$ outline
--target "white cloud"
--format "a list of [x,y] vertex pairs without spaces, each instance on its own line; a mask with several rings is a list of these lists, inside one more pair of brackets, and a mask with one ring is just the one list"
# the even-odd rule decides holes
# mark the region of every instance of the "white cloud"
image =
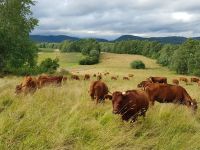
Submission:
[[190,14],[186,12],[174,12],[176,13],[172,13],[172,18],[178,21],[186,22],[190,22],[194,19],[194,15]]
[[78,36],[85,37],[95,37],[93,36],[112,38],[120,35],[121,34],[131,34],[149,36],[172,35],[187,36],[200,36],[200,29],[197,27],[200,23],[200,0],[190,0],[189,2],[186,0],[167,0],[163,1],[159,0],[112,0],[114,1],[103,0],[38,0],[35,7],[33,7],[34,16],[39,19],[40,22],[38,27],[33,31],[33,34],[61,34]]

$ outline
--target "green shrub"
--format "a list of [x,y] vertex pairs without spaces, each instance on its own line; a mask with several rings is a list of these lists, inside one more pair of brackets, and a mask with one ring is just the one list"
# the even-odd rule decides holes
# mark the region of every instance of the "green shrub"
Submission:
[[131,62],[130,66],[131,64],[131,68],[136,69],[145,69],[145,65],[141,60],[138,60]]
[[89,56],[92,57],[99,57],[99,52],[96,50],[91,50]]
[[97,57],[87,57],[79,61],[79,64],[82,65],[91,65],[99,63],[99,58]]
[[41,69],[41,73],[42,72],[50,73],[51,74],[55,72],[59,66],[58,61],[59,63],[59,59],[57,59],[57,58],[53,60],[54,59],[48,58],[41,62],[40,66],[39,64],[39,68]]

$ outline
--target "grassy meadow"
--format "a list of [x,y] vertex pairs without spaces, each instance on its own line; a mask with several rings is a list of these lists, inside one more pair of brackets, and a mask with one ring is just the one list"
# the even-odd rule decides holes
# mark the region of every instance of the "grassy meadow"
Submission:
[[[94,78],[89,81],[73,81],[69,80],[64,83],[62,87],[46,87],[38,91],[33,95],[29,95],[25,96],[21,95],[17,96],[14,94],[15,86],[21,82],[22,77],[4,77],[0,81],[0,150],[9,149],[43,150],[47,149],[62,150],[104,150],[108,149],[115,150],[200,150],[200,108],[195,115],[184,106],[180,106],[172,104],[161,104],[157,103],[147,111],[146,119],[140,118],[133,124],[121,121],[120,116],[112,114],[112,106],[111,101],[107,100],[104,104],[99,104],[96,106],[89,96],[88,91],[90,83]],[[153,60],[142,56],[136,55],[101,53],[100,64],[89,66],[79,66],[78,62],[83,56],[77,53],[43,52],[39,54],[39,61],[49,57],[53,58],[58,57],[60,61],[61,68],[66,69],[77,75],[83,75],[86,73],[93,74],[99,72],[109,72],[112,74],[102,79],[107,84],[111,92],[118,90],[123,91],[130,89],[136,89],[138,83],[150,76],[167,76],[170,84],[173,78],[179,78],[182,75],[177,75],[166,68],[160,66]],[[186,88],[189,94],[200,103],[200,88],[196,84],[186,85],[182,83],[180,84]],[[147,69],[143,70],[134,70],[129,68],[130,61],[141,59],[146,65]],[[121,77],[126,76],[131,73],[135,75],[130,81],[123,81]],[[119,75],[118,81],[112,81],[109,76]]]

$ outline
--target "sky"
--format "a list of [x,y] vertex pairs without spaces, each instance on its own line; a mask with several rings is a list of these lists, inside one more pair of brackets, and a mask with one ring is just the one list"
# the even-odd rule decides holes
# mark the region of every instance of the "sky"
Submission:
[[33,14],[39,21],[39,26],[37,26],[31,34],[50,35],[64,35],[80,37],[93,37],[113,39],[122,35],[133,35],[145,37],[168,36],[178,36],[193,37],[200,36],[200,0],[36,0],[36,5],[32,8]]

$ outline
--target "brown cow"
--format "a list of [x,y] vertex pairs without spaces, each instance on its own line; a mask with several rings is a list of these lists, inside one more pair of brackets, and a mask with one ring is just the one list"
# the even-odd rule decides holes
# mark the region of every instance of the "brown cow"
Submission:
[[103,74],[106,76],[110,74],[111,73],[107,72]]
[[130,77],[134,77],[134,75],[132,74],[127,75]]
[[174,85],[179,85],[179,80],[175,79],[173,79],[172,82]]
[[15,93],[18,94],[22,93],[22,92],[26,95],[29,93],[34,94],[37,89],[37,79],[34,78],[30,76],[26,76],[23,80],[23,82],[19,85],[16,86]]
[[93,81],[90,86],[90,95],[92,100],[96,99],[96,103],[97,105],[100,101],[104,101],[105,100],[104,96],[107,94],[108,94],[109,91],[107,86],[104,82],[100,81]]
[[129,78],[127,77],[123,77],[123,80],[129,80]]
[[71,79],[74,80],[80,80],[79,76],[77,75],[71,75]]
[[121,114],[122,116],[122,120],[128,121],[129,120],[135,121],[139,115],[143,115],[141,116],[145,117],[146,112],[149,106],[149,101],[148,96],[145,91],[137,90],[131,90],[124,92],[124,93],[116,91],[111,95],[106,95],[105,98],[107,98],[112,99],[113,111],[114,114]]
[[63,78],[63,76],[39,76],[37,80],[38,86],[38,88],[41,88],[48,85],[52,85],[61,86]]
[[117,80],[117,77],[112,76],[111,79],[112,80]]
[[176,103],[186,105],[187,107],[191,107],[194,110],[198,109],[197,108],[197,104],[196,100],[192,99],[184,88],[180,86],[173,85],[167,84],[152,83],[147,85],[145,92],[146,91],[149,96],[151,103],[154,104],[155,100],[161,103]]
[[167,83],[167,78],[165,77],[150,77],[146,80],[151,81],[154,83]]
[[144,81],[140,82],[137,86],[139,88],[143,88],[144,91],[147,85],[148,87],[148,84],[153,83],[152,81],[151,81]]
[[197,82],[198,84],[199,79],[197,78],[191,78],[191,82]]
[[67,77],[63,77],[63,81],[67,81]]
[[102,79],[102,75],[100,74],[98,75],[97,76],[97,80],[101,80]]
[[186,83],[187,85],[188,83],[188,79],[184,77],[180,77],[179,80],[180,81],[182,81]]
[[85,74],[84,79],[85,80],[90,80],[90,75],[89,74]]

